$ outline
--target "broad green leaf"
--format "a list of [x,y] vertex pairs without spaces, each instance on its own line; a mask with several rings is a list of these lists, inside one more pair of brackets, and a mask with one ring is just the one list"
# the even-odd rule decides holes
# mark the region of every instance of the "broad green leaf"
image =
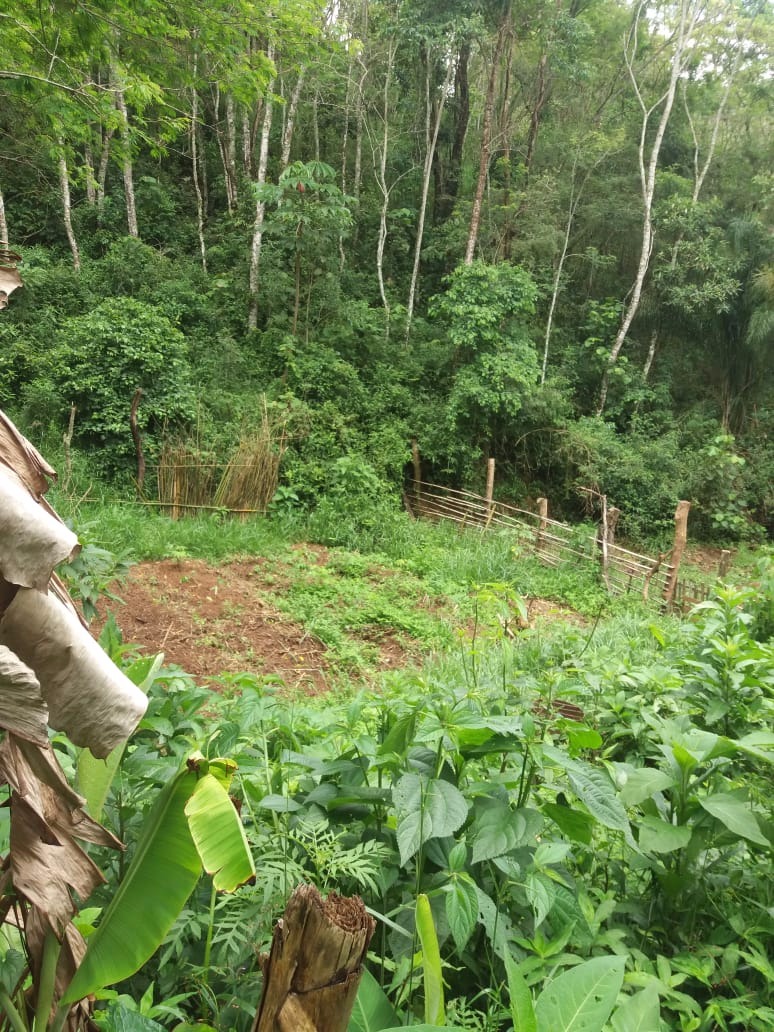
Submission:
[[199,778],[192,795],[185,807],[192,836],[205,870],[212,875],[215,888],[221,891],[232,892],[240,885],[255,878],[255,867],[240,817],[227,791],[219,779],[212,773],[208,772]]
[[409,745],[413,742],[415,737],[417,716],[412,712],[398,719],[388,733],[378,749],[378,755],[382,756],[391,754],[404,755]]
[[372,974],[366,969],[363,973],[348,1028],[348,1032],[379,1032],[389,1026],[397,1025],[399,1018],[383,990]]
[[613,1032],[659,1032],[661,1026],[660,1019],[660,1009],[658,992],[655,985],[650,985],[640,992],[628,997],[614,1013],[611,1021]]
[[405,866],[408,861],[429,838],[451,836],[466,820],[468,809],[465,799],[455,786],[442,780],[428,779],[415,774],[405,774],[393,788],[393,801],[398,815],[397,836],[401,865]]
[[618,781],[620,798],[625,806],[633,806],[637,805],[657,792],[661,792],[675,784],[674,778],[668,773],[655,768],[630,768],[618,770]]
[[425,894],[419,894],[416,903],[416,925],[422,951],[422,960],[424,987],[424,1014],[426,1022],[444,1023],[445,1010],[441,958],[432,912],[428,898]]
[[554,842],[541,842],[534,853],[533,860],[535,867],[540,867],[562,862],[570,851],[571,847],[568,842]]
[[301,809],[301,804],[292,798],[276,794],[270,794],[263,797],[257,805],[261,808],[276,812],[292,812]]
[[642,850],[647,852],[666,853],[685,848],[692,837],[692,828],[685,826],[678,826],[670,824],[656,816],[644,816],[639,823],[639,845]]
[[623,981],[625,957],[612,956],[591,959],[559,975],[551,981],[539,996],[535,1006],[538,1032],[601,1032],[611,1014]]
[[99,821],[112,783],[124,752],[126,743],[122,742],[113,749],[105,759],[96,759],[88,748],[81,749],[77,760],[77,789],[86,799],[89,814],[95,820]]
[[554,886],[541,872],[529,871],[525,879],[525,887],[527,899],[535,915],[534,923],[536,928],[540,926],[550,912],[554,898]]
[[626,812],[616,792],[615,787],[606,771],[583,761],[572,759],[561,751],[549,746],[544,746],[544,754],[552,761],[565,769],[573,791],[598,821],[606,827],[624,832],[628,838],[632,835]]
[[513,1032],[537,1032],[537,1022],[531,992],[509,950],[505,954],[505,963],[508,985],[510,1009],[513,1027]]
[[457,950],[461,953],[468,941],[474,929],[478,919],[478,900],[475,883],[468,876],[462,875],[453,879],[445,896],[447,919]]
[[590,844],[595,821],[589,814],[574,808],[553,803],[545,803],[542,807],[542,812],[555,823],[561,832],[571,840],[585,844]]
[[385,1029],[381,1029],[380,1032],[406,1032],[406,1027],[410,1028],[414,1032],[465,1032],[464,1028],[457,1026],[450,1026],[446,1025],[442,1026],[433,1024],[422,1023],[420,1024],[407,1026],[404,1024]]
[[130,976],[144,964],[160,945],[201,876],[201,862],[192,837],[184,809],[197,783],[196,772],[185,769],[174,776],[161,791],[145,822],[134,858],[125,877],[108,906],[96,930],[89,939],[85,956],[63,998],[63,1002],[71,1003]]
[[726,793],[717,793],[707,797],[698,797],[698,801],[705,810],[725,825],[727,829],[739,836],[764,846],[770,845],[769,840],[763,835],[755,815],[744,800],[736,796]]
[[111,1004],[105,1016],[100,1022],[100,1028],[105,1032],[158,1032],[163,1032],[164,1026],[138,1012],[116,1004]]
[[497,800],[488,801],[485,809],[479,809],[470,830],[470,837],[472,844],[472,860],[474,864],[506,854],[524,843],[527,830],[527,822],[523,814],[513,810],[505,801]]
[[11,948],[6,951],[0,963],[0,985],[10,996],[14,993],[22,976],[27,969],[27,960],[21,952]]

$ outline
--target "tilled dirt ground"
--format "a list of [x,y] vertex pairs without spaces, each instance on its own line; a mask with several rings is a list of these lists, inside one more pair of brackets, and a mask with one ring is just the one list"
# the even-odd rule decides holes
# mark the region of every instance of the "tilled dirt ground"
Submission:
[[[280,677],[289,688],[301,688],[311,694],[326,689],[329,669],[325,645],[271,605],[267,598],[282,593],[283,586],[274,566],[270,576],[262,577],[263,560],[225,562],[216,566],[196,559],[168,560],[134,564],[124,582],[110,586],[117,599],[104,601],[92,628],[96,635],[104,625],[108,613],[112,613],[125,642],[138,646],[147,653],[164,652],[166,663],[175,664],[203,681],[225,673],[247,672]],[[379,666],[385,669],[405,665],[412,657],[412,651],[387,631],[378,635]],[[325,562],[325,552],[320,549],[319,560]]]

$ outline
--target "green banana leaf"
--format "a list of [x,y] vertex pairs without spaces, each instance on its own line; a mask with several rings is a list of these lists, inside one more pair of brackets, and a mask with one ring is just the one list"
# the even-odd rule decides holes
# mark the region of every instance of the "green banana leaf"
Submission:
[[222,891],[232,892],[240,885],[255,878],[255,867],[240,818],[224,784],[212,768],[200,777],[185,807],[185,812],[196,848],[206,871],[212,875],[215,888]]
[[145,963],[160,945],[192,891],[201,873],[201,862],[193,840],[184,809],[197,784],[196,770],[184,769],[168,782],[159,795],[145,823],[135,856],[124,879],[106,910],[96,930],[89,939],[85,956],[63,998],[62,1003],[72,1003],[131,975]]
[[87,746],[80,751],[77,762],[77,770],[76,789],[85,797],[89,814],[96,822],[101,819],[103,808],[126,746],[126,742],[121,742],[103,759],[95,758]]

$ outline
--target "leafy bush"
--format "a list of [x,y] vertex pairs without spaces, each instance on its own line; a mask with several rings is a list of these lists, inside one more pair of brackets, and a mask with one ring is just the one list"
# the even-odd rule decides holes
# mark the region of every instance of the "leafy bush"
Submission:
[[136,389],[143,392],[138,414],[138,427],[151,438],[148,442],[152,450],[163,430],[194,417],[195,400],[184,337],[168,319],[151,306],[131,298],[120,297],[104,301],[87,314],[64,321],[55,346],[51,349],[47,376],[36,381],[26,392],[28,418],[63,423],[71,404],[76,405],[75,438],[94,452],[98,468],[112,474],[129,467],[135,449],[129,431],[129,410]]

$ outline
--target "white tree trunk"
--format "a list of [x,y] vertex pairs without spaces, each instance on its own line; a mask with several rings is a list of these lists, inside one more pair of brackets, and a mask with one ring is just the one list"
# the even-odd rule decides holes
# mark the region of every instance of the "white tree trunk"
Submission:
[[289,163],[296,116],[307,67],[303,66],[300,70],[287,109],[283,132],[281,148],[280,171],[284,170]]
[[414,254],[414,259],[407,307],[405,340],[409,341],[418,280],[427,204],[433,161],[446,98],[454,71],[454,62],[448,62],[446,75],[442,88],[431,136],[431,104],[429,82],[431,63],[428,56],[426,87],[426,148],[420,205]]
[[226,161],[226,172],[228,180],[232,205],[236,207],[238,203],[238,180],[236,162],[236,121],[234,100],[232,95],[228,94],[226,98],[226,141],[225,145]]
[[0,248],[8,249],[9,243],[8,229],[4,204],[4,200],[2,190],[0,190]]
[[63,214],[63,220],[73,259],[74,270],[80,271],[81,263],[79,249],[72,224],[71,213],[71,199],[68,168],[64,152],[64,141],[60,139],[59,144],[61,149],[58,161],[58,167]]
[[116,93],[116,105],[120,115],[120,133],[123,145],[122,170],[124,184],[128,231],[130,236],[134,238],[139,238],[139,233],[136,209],[130,134],[128,113],[123,89],[117,88]]
[[113,128],[106,130],[103,129],[102,142],[102,148],[100,158],[100,162],[97,174],[96,193],[97,217],[99,222],[101,222],[104,206],[107,173],[109,164],[111,143],[113,135]]
[[[649,107],[645,104],[633,65],[637,49],[640,18],[648,10],[643,0],[636,14],[633,28],[625,44],[625,59],[634,90],[643,113],[638,155],[643,207],[643,219],[639,261],[635,280],[623,313],[622,321],[611,349],[602,382],[596,415],[601,416],[605,407],[609,385],[609,378],[623,348],[627,334],[638,311],[644,283],[649,267],[654,241],[652,213],[658,161],[665,132],[672,112],[678,81],[691,55],[690,45],[699,15],[704,9],[702,0],[680,0],[678,25],[675,31],[668,86],[663,94]],[[650,120],[661,106],[661,114],[646,162],[647,133]]]
[[379,231],[377,247],[376,264],[379,289],[386,317],[386,336],[389,341],[391,311],[386,292],[383,270],[384,252],[388,233],[387,218],[389,208],[390,190],[387,185],[386,178],[387,157],[389,144],[389,96],[392,80],[392,72],[398,42],[394,40],[389,43],[383,91],[383,123],[382,144],[378,168],[375,168],[376,179],[382,196]]
[[190,135],[192,178],[195,191],[197,208],[197,231],[203,271],[207,272],[206,253],[206,246],[204,236],[204,203],[199,176],[198,141],[198,92],[195,84],[196,80],[196,58],[194,58],[194,70],[193,74],[194,82],[192,89],[191,125]]
[[[253,230],[249,275],[249,288],[250,300],[248,318],[248,329],[252,330],[257,329],[259,286],[260,258],[261,254],[265,211],[265,202],[259,198],[256,202],[256,211]],[[268,86],[265,102],[256,182],[260,186],[266,182],[269,142],[273,113],[273,106],[270,95],[274,85],[273,78]],[[273,47],[269,46],[267,53],[269,60],[273,60],[274,56]]]

